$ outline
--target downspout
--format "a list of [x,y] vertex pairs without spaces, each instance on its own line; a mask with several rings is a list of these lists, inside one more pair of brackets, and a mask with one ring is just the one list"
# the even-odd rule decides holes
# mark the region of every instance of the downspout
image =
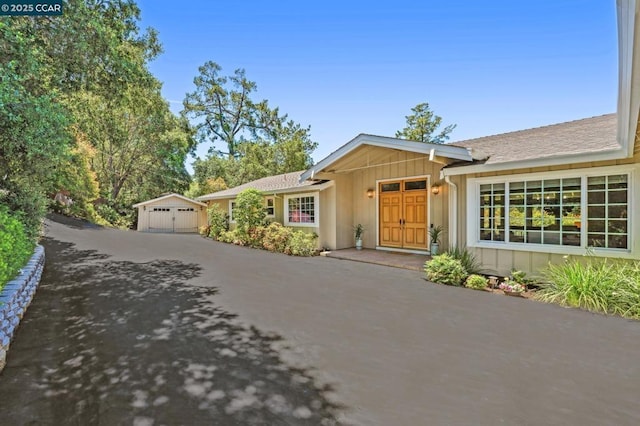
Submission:
[[449,243],[450,247],[453,241],[454,246],[458,246],[457,239],[457,226],[458,214],[457,209],[458,205],[457,200],[457,185],[451,181],[449,175],[445,175],[444,178],[445,182],[449,185],[450,189],[449,202],[449,210],[450,214],[449,227]]

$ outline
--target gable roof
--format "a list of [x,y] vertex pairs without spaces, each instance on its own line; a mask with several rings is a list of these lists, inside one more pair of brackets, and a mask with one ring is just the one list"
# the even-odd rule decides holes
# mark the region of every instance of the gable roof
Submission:
[[204,201],[216,199],[231,198],[235,197],[244,190],[249,188],[253,188],[265,193],[299,192],[310,189],[316,189],[321,190],[326,188],[325,181],[306,181],[300,182],[300,177],[303,171],[297,171],[263,178],[231,188],[213,193],[197,197],[198,200]]
[[[485,160],[471,165],[463,163],[447,166],[446,174],[455,174],[470,173],[466,169],[481,164],[483,170],[488,171],[500,169],[504,170],[517,168],[532,167],[536,165],[566,164],[581,161],[588,161],[590,156],[598,156],[605,160],[607,154],[619,154],[621,147],[617,140],[617,122],[616,113],[599,116],[530,129],[454,142],[449,144],[469,149],[477,155],[484,154]],[[450,169],[465,169],[453,172]]]
[[142,202],[133,205],[134,208],[141,206],[147,205],[156,202],[175,197],[188,202],[201,206],[206,206],[206,204],[192,199],[176,193],[170,193],[172,194],[167,194],[163,196]]
[[314,175],[347,155],[356,149],[363,145],[367,145],[385,148],[394,149],[437,156],[459,161],[472,161],[473,159],[469,150],[463,147],[443,144],[437,144],[418,142],[395,138],[365,134],[360,134],[333,152],[306,171],[300,175],[300,180],[313,179]]

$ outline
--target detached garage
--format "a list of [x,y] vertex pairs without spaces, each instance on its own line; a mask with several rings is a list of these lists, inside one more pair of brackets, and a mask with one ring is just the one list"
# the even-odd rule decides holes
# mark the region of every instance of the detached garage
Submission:
[[178,194],[169,194],[164,196],[132,205],[134,208],[138,208],[138,221],[137,230],[144,232],[159,232],[194,233],[198,232],[199,227],[207,225],[206,208],[206,204],[183,196]]

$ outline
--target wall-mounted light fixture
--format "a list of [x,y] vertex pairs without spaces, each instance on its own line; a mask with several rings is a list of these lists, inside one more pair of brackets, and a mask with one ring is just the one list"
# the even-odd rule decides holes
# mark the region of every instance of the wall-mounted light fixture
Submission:
[[143,206],[143,210],[146,211],[146,206]]
[[375,193],[374,189],[368,189],[367,192],[367,197],[369,198],[373,198],[375,194]]
[[436,183],[431,186],[431,191],[433,195],[438,195],[440,192],[440,185]]

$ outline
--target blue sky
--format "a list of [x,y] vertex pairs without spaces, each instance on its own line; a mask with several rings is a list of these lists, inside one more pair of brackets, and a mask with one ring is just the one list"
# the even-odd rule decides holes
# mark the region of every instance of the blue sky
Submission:
[[[491,0],[484,1],[438,0],[378,2],[374,1],[274,1],[246,0],[235,2],[137,0],[142,12],[141,27],[157,28],[165,52],[151,64],[151,70],[163,83],[163,95],[172,102],[172,109],[178,113],[186,93],[194,90],[193,81],[199,66],[211,59],[222,66],[224,75],[231,75],[236,68],[245,68],[248,78],[258,84],[257,100],[266,99],[296,122],[311,126],[312,139],[320,143],[312,157],[318,161],[360,133],[392,136],[403,126],[412,106],[426,101],[445,124],[457,124],[450,141],[490,135],[614,112],[616,107],[617,75],[617,38],[615,0],[538,0],[534,2]],[[199,155],[205,155],[210,145],[199,147]]]

